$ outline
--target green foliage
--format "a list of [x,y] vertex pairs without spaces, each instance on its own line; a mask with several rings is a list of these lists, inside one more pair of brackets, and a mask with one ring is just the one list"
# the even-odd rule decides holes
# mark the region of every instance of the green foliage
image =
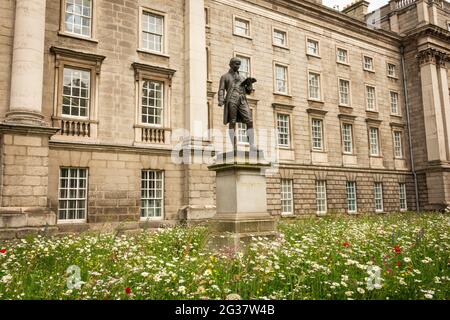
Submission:
[[[254,238],[243,253],[235,252],[230,248],[224,248],[217,253],[207,250],[208,230],[202,227],[189,228],[181,227],[163,230],[153,234],[146,232],[131,236],[97,235],[70,236],[58,238],[36,237],[14,242],[0,243],[0,295],[1,299],[224,299],[229,294],[234,293],[245,299],[450,299],[450,219],[448,215],[425,213],[420,214],[406,213],[400,214],[362,216],[357,218],[331,217],[304,219],[279,224],[280,235],[276,239]],[[73,265],[80,269],[81,288],[68,289],[66,268]],[[379,280],[374,287],[370,287],[370,269],[379,267]]]

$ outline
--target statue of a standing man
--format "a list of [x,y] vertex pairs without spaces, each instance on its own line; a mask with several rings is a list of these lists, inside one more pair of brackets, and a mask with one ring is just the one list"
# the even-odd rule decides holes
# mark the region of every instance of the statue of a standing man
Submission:
[[252,114],[247,101],[246,95],[253,92],[253,84],[257,80],[253,78],[245,79],[239,72],[241,61],[237,58],[232,58],[229,63],[230,69],[228,72],[221,77],[218,95],[219,102],[219,106],[224,106],[224,114],[223,121],[225,125],[229,124],[228,133],[233,147],[236,148],[235,143],[235,127],[237,122],[246,124],[247,128],[247,134],[249,139],[250,149],[257,149],[255,145]]

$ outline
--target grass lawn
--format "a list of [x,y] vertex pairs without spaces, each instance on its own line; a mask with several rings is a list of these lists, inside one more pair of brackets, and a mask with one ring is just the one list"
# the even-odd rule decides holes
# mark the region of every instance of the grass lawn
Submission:
[[[205,249],[208,233],[203,227],[165,229],[155,234],[143,233],[131,236],[97,235],[86,235],[55,238],[37,237],[19,241],[0,243],[0,299],[224,299],[231,294],[239,294],[242,299],[450,299],[450,215],[425,213],[421,214],[405,213],[399,214],[362,216],[355,218],[314,218],[279,224],[280,236],[276,239],[254,239],[245,253],[236,253],[226,248],[219,252],[209,252]],[[81,283],[74,274],[79,270]]]

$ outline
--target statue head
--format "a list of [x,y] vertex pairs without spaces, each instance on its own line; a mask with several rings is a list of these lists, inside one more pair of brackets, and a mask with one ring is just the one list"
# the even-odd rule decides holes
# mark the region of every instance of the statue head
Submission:
[[235,57],[231,59],[229,65],[232,70],[236,72],[237,71],[240,69],[241,64],[241,60],[238,58]]

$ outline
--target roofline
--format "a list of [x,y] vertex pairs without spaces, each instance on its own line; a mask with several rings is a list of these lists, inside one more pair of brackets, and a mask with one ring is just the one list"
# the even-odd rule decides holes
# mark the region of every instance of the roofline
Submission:
[[322,4],[314,3],[306,1],[294,0],[273,0],[269,2],[289,8],[300,13],[303,9],[308,11],[304,12],[307,15],[311,15],[311,11],[312,12],[320,15],[316,18],[321,18],[321,16],[326,16],[334,20],[336,20],[347,27],[352,27],[357,32],[361,33],[361,30],[364,30],[364,35],[371,36],[375,35],[384,37],[386,40],[395,42],[399,43],[403,38],[399,35],[390,31],[379,29],[373,29],[369,28],[365,22],[359,20],[339,11],[334,10]]

